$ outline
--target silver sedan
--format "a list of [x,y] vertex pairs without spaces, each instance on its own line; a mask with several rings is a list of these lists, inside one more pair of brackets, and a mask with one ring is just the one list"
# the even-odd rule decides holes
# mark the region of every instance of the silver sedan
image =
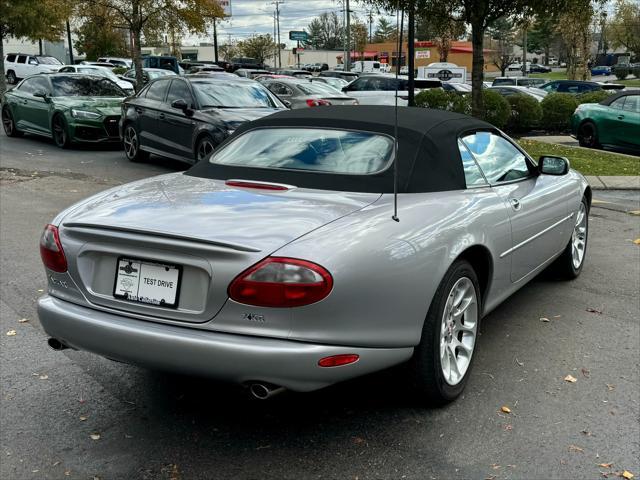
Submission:
[[508,137],[488,123],[452,112],[400,107],[396,128],[394,108],[381,106],[334,107],[288,110],[243,125],[211,155],[188,170],[142,180],[104,191],[63,211],[44,228],[39,248],[48,279],[48,292],[38,303],[39,317],[54,349],[75,348],[123,362],[228,380],[246,385],[255,397],[266,398],[284,389],[310,391],[402,363],[416,397],[427,404],[444,404],[460,395],[469,379],[482,318],[547,267],[568,280],[579,276],[585,261],[592,188],[562,157],[546,156],[534,161]]
[[293,109],[314,107],[318,106],[341,105],[358,105],[357,100],[326,84],[307,80],[280,78],[263,80],[262,82],[265,86]]

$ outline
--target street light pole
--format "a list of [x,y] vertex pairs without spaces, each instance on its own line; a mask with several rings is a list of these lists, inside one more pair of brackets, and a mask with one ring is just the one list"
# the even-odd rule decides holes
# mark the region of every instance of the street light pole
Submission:
[[213,30],[214,50],[214,59],[216,63],[217,64],[219,60],[218,51],[217,27],[217,18],[214,17],[213,22]]
[[69,48],[69,56],[70,64],[72,65],[74,64],[73,47],[71,36],[71,34],[69,21],[67,18],[66,22],[67,36]]
[[284,0],[276,0],[271,3],[275,5],[276,16],[277,32],[277,40],[278,62],[278,68],[282,68],[281,50],[280,27],[280,18],[279,5],[285,3]]
[[351,54],[351,45],[350,22],[350,17],[349,0],[345,0],[346,16],[346,35],[347,53],[345,67],[345,71],[349,71],[351,62],[350,56]]

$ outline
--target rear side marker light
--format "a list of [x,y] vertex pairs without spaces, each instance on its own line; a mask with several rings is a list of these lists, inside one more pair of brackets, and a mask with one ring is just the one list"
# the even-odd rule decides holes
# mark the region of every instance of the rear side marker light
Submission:
[[343,354],[339,355],[336,355],[323,358],[318,361],[318,365],[321,367],[334,367],[346,365],[354,363],[359,360],[359,355],[355,354]]
[[63,273],[67,271],[67,261],[59,237],[58,229],[55,225],[48,224],[45,227],[40,240],[40,254],[45,267],[59,273]]
[[283,257],[268,257],[246,270],[236,277],[229,286],[228,294],[231,299],[240,303],[257,306],[286,308],[308,305],[322,300],[332,291],[333,281],[331,274],[323,267],[310,261]]
[[268,183],[262,182],[257,182],[238,180],[226,180],[225,185],[233,187],[248,188],[261,189],[275,191],[285,191],[290,190],[290,187],[285,185]]

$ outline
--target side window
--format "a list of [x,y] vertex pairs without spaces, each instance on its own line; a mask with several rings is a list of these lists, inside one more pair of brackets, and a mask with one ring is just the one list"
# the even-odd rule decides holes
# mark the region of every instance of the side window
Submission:
[[620,97],[611,103],[610,106],[611,108],[620,110],[624,109],[626,97]]
[[8,56],[7,54],[6,61],[9,62],[15,62],[16,59],[16,55],[14,54],[9,54]]
[[486,185],[486,182],[477,164],[467,148],[459,139],[458,144],[463,166],[465,177],[467,187],[478,185]]
[[505,139],[495,134],[488,132],[478,132],[474,134],[466,136],[462,139],[463,143],[467,146],[475,158],[488,182],[492,184],[500,182],[511,181],[528,177],[530,174],[527,162],[525,156],[513,145]]
[[21,64],[25,64],[27,56],[25,55],[19,55],[17,61],[17,63]]
[[370,79],[368,78],[360,78],[349,85],[348,90],[353,91],[364,91],[371,90],[370,85]]
[[269,90],[273,93],[277,95],[281,95],[290,96],[292,95],[292,92],[284,85],[280,83],[271,83],[268,87]]
[[33,77],[23,81],[19,88],[20,91],[28,94],[32,94],[38,91],[44,91],[48,93],[50,92],[48,81],[45,78],[37,76],[39,77]]
[[64,67],[59,70],[60,73],[69,72],[74,72],[74,67]]
[[188,86],[185,81],[181,80],[173,80],[170,86],[166,102],[170,105],[173,101],[181,99],[185,101],[190,107],[193,103],[192,97],[190,92]]
[[625,98],[627,99],[626,100],[624,106],[624,110],[627,111],[638,113],[640,113],[640,95],[630,95]]
[[152,83],[147,91],[146,96],[147,99],[152,100],[163,102],[169,83],[169,80],[159,80]]
[[38,65],[39,62],[38,61],[35,57],[29,57],[28,60],[28,64],[33,65]]

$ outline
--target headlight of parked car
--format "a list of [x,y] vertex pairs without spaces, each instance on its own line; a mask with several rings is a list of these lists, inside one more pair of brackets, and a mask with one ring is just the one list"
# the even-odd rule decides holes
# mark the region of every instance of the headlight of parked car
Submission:
[[72,109],[71,114],[73,118],[84,119],[97,119],[101,117],[102,116],[98,113],[87,111],[82,110]]

